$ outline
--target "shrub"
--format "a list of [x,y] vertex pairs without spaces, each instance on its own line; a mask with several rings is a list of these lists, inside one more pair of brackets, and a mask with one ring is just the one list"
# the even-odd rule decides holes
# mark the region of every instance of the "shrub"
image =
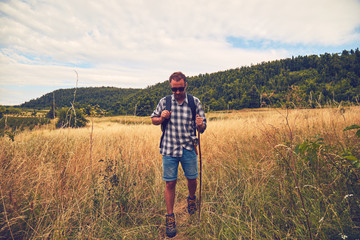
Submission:
[[58,112],[58,114],[59,118],[56,124],[56,127],[59,128],[71,127],[75,128],[80,127],[84,127],[88,121],[85,117],[85,116],[82,109],[76,109],[75,112],[70,108],[61,108]]

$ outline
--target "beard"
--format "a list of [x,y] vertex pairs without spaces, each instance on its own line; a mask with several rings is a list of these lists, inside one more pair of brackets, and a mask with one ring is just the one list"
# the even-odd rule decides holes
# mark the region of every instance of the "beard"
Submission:
[[174,96],[176,100],[184,100],[186,95],[185,90],[184,92],[177,94],[178,93],[174,93]]

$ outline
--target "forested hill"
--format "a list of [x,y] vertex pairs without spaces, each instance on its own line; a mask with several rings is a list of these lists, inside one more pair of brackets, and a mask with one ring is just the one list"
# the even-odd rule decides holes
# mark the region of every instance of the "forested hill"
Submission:
[[[322,105],[344,102],[360,104],[360,51],[357,49],[349,51],[345,50],[341,53],[301,56],[267,62],[251,66],[247,66],[209,74],[202,74],[188,78],[188,92],[198,97],[201,101],[206,111],[231,109],[254,108],[262,106],[280,106],[286,104],[291,107],[316,107]],[[80,104],[98,105],[111,114],[125,114],[150,115],[161,97],[171,93],[168,82],[164,82],[142,89],[96,88],[78,88],[75,101]],[[74,89],[55,91],[56,106],[69,106],[73,98]],[[38,99],[25,103],[22,107],[31,107],[50,108],[52,101],[52,92]]]
[[77,88],[75,92],[75,88],[67,89],[62,89],[56,90],[41,97],[22,104],[21,107],[30,108],[44,109],[48,109],[52,106],[53,102],[53,98],[55,97],[55,103],[56,107],[64,107],[71,106],[71,104],[74,100],[74,93],[75,93],[75,103],[80,106],[87,105],[98,106],[103,109],[110,109],[115,102],[119,101],[123,102],[126,101],[129,96],[141,90],[139,89],[126,89],[111,87],[89,87],[85,88]]

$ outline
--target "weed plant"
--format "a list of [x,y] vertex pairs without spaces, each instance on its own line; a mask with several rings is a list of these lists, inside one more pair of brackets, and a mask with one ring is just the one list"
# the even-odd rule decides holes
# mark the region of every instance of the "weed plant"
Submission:
[[[360,234],[360,170],[359,166],[360,152],[360,139],[357,133],[360,122],[360,107],[353,107],[345,109],[277,110],[245,111],[208,115],[208,129],[201,137],[203,162],[202,203],[201,219],[196,213],[190,217],[186,212],[187,185],[181,170],[179,173],[175,210],[179,239],[357,239]],[[13,141],[6,136],[0,137],[0,239],[160,239],[165,237],[165,204],[163,194],[165,184],[162,179],[162,160],[158,148],[161,132],[159,127],[147,123],[131,124],[122,124],[123,120],[113,118],[93,119],[87,128],[77,129],[40,129],[16,134]]]

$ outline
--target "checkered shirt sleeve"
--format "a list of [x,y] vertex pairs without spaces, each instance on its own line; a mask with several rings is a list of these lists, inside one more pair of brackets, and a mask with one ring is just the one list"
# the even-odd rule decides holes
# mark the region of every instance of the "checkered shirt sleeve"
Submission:
[[[193,141],[196,137],[193,130],[195,125],[194,121],[192,119],[192,114],[190,106],[188,104],[188,98],[186,97],[182,104],[178,104],[173,95],[172,96],[171,113],[169,122],[165,130],[162,146],[160,148],[160,154],[175,157],[182,157],[182,149],[183,147],[191,151],[193,148]],[[166,96],[159,101],[159,102],[155,110],[150,117],[160,117],[162,111],[164,111],[166,107]],[[196,114],[203,118],[206,127],[206,120],[204,111],[202,108],[200,100],[194,96],[194,100],[196,108]]]

